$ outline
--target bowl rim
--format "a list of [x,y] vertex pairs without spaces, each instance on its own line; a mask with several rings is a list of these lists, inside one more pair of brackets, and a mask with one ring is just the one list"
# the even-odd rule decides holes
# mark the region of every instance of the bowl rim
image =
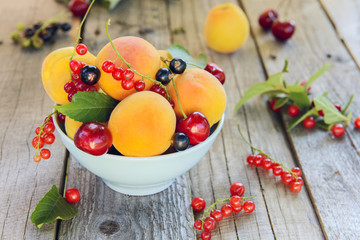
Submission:
[[106,156],[106,158],[111,159],[115,159],[119,160],[120,157],[123,160],[140,161],[147,160],[145,161],[154,160],[158,160],[167,159],[170,157],[180,157],[184,156],[184,157],[196,151],[211,142],[213,138],[216,138],[223,126],[225,117],[225,113],[224,113],[219,121],[217,126],[213,133],[204,141],[183,151],[175,152],[171,153],[152,156],[143,157],[139,157],[119,155],[105,153],[105,154],[99,156],[95,156],[87,153],[81,150],[76,147],[73,140],[66,135],[64,131],[60,128],[57,117],[56,118],[57,114],[53,114],[52,116],[55,127],[57,131],[61,136],[62,139],[64,139],[80,151],[85,154],[92,157],[99,157],[99,159],[102,157]]

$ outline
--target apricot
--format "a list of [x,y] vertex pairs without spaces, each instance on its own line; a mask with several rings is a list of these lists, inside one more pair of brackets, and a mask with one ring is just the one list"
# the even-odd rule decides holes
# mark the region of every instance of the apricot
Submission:
[[133,94],[124,99],[116,106],[111,114],[108,124],[108,127],[112,135],[114,147],[121,153],[126,156],[142,157],[159,155],[166,151],[170,146],[172,137],[175,131],[176,123],[176,116],[170,104],[165,98],[158,94],[150,91],[141,91]]
[[241,47],[245,42],[248,38],[250,29],[248,20],[245,14],[242,9],[238,6],[230,3],[225,4],[216,6],[210,10],[207,16],[204,28],[205,39],[208,46],[212,49],[218,52],[223,53],[230,53],[235,51]]
[[[176,75],[174,79],[181,105],[186,115],[188,115],[196,111],[198,111],[205,115],[211,126],[220,120],[225,110],[226,104],[226,93],[221,83],[211,74],[203,69],[195,68],[187,68],[183,74]],[[168,84],[167,88],[168,92],[175,104],[175,111],[177,118],[183,118],[182,112],[181,112],[176,94],[173,84]]]
[[[60,104],[65,104],[69,103],[67,96],[69,95],[64,91],[64,86],[66,82],[70,81],[71,77],[70,72],[69,61],[70,63],[70,57],[73,53],[73,47],[67,47],[58,49],[52,52],[47,56],[43,62],[42,67],[42,80],[44,88],[48,95],[55,103]],[[95,61],[95,56],[88,52],[84,55],[75,55],[74,59],[84,62],[90,65],[94,65]]]
[[[153,45],[141,38],[130,36],[116,38],[113,42],[116,48],[124,59],[131,64],[131,67],[141,74],[154,79],[157,72],[161,65],[160,55]],[[105,60],[115,60],[118,56],[109,42],[108,44],[103,47],[96,58],[95,64],[101,71],[101,76],[99,82],[101,89],[110,96],[118,100],[121,100],[137,91],[134,88],[130,90],[124,90],[121,85],[121,81],[116,81],[112,76],[112,74],[106,73],[102,70],[101,66]],[[125,63],[122,63],[122,61],[119,57],[115,62],[116,67],[122,67],[124,70],[128,68]],[[152,81],[145,78],[145,89],[148,90],[153,85]],[[142,77],[135,73],[134,81],[142,80]]]
[[72,119],[67,116],[66,115],[65,122],[65,129],[66,133],[69,138],[73,139],[75,134],[77,130],[83,123],[78,121],[76,121]]

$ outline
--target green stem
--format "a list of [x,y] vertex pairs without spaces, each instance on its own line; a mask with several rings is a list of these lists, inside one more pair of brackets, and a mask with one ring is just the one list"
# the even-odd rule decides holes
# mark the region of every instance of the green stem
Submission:
[[171,78],[172,83],[175,91],[179,106],[179,107],[184,118],[185,119],[187,119],[187,116],[184,111],[181,105],[178,93],[177,88],[175,84],[175,82],[173,78]]

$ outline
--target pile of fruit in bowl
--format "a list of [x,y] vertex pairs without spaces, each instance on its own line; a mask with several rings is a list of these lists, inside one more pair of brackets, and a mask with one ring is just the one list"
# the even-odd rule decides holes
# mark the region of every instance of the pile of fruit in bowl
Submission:
[[217,65],[210,63],[200,66],[192,62],[176,46],[177,51],[167,50],[159,50],[142,38],[131,36],[125,36],[109,41],[96,56],[90,53],[84,44],[77,44],[75,49],[71,47],[58,49],[48,55],[43,62],[42,71],[43,86],[49,96],[56,104],[52,119],[48,117],[37,132],[34,146],[37,150],[34,160],[39,161],[50,157],[50,153],[43,157],[43,137],[47,134],[45,125],[54,124],[64,144],[73,156],[77,160],[87,169],[103,179],[108,186],[119,192],[135,195],[143,195],[155,193],[167,188],[176,177],[186,172],[198,162],[207,152],[220,131],[224,121],[224,113],[226,105],[226,94],[222,84],[225,80],[225,74]]

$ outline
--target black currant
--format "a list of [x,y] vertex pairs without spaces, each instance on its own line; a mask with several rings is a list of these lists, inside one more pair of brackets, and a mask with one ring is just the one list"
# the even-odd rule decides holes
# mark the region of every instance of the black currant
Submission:
[[88,85],[93,85],[97,83],[99,81],[100,77],[100,71],[96,66],[90,65],[86,65],[88,66],[83,67],[80,74],[80,78],[82,82]]
[[186,149],[189,145],[189,138],[186,134],[179,132],[177,134],[176,132],[174,136],[173,137],[173,147],[174,147],[176,151],[182,151]]
[[171,60],[169,67],[172,72],[176,74],[181,74],[185,71],[186,67],[187,66],[185,61],[179,58],[175,58]]
[[41,28],[42,24],[40,23],[36,24],[33,26],[33,28],[35,31]]
[[40,32],[39,37],[42,38],[44,42],[47,42],[51,40],[53,36],[54,35],[50,34],[52,33],[46,30],[44,30]]
[[71,29],[71,25],[68,23],[64,23],[60,25],[61,30],[65,32]]
[[161,68],[157,71],[156,76],[156,80],[160,82],[164,85],[166,85],[170,82],[170,78],[169,76],[171,73],[169,69],[167,68]]
[[24,36],[29,38],[33,36],[35,32],[34,29],[30,28],[26,28],[28,29],[25,29],[24,34]]

